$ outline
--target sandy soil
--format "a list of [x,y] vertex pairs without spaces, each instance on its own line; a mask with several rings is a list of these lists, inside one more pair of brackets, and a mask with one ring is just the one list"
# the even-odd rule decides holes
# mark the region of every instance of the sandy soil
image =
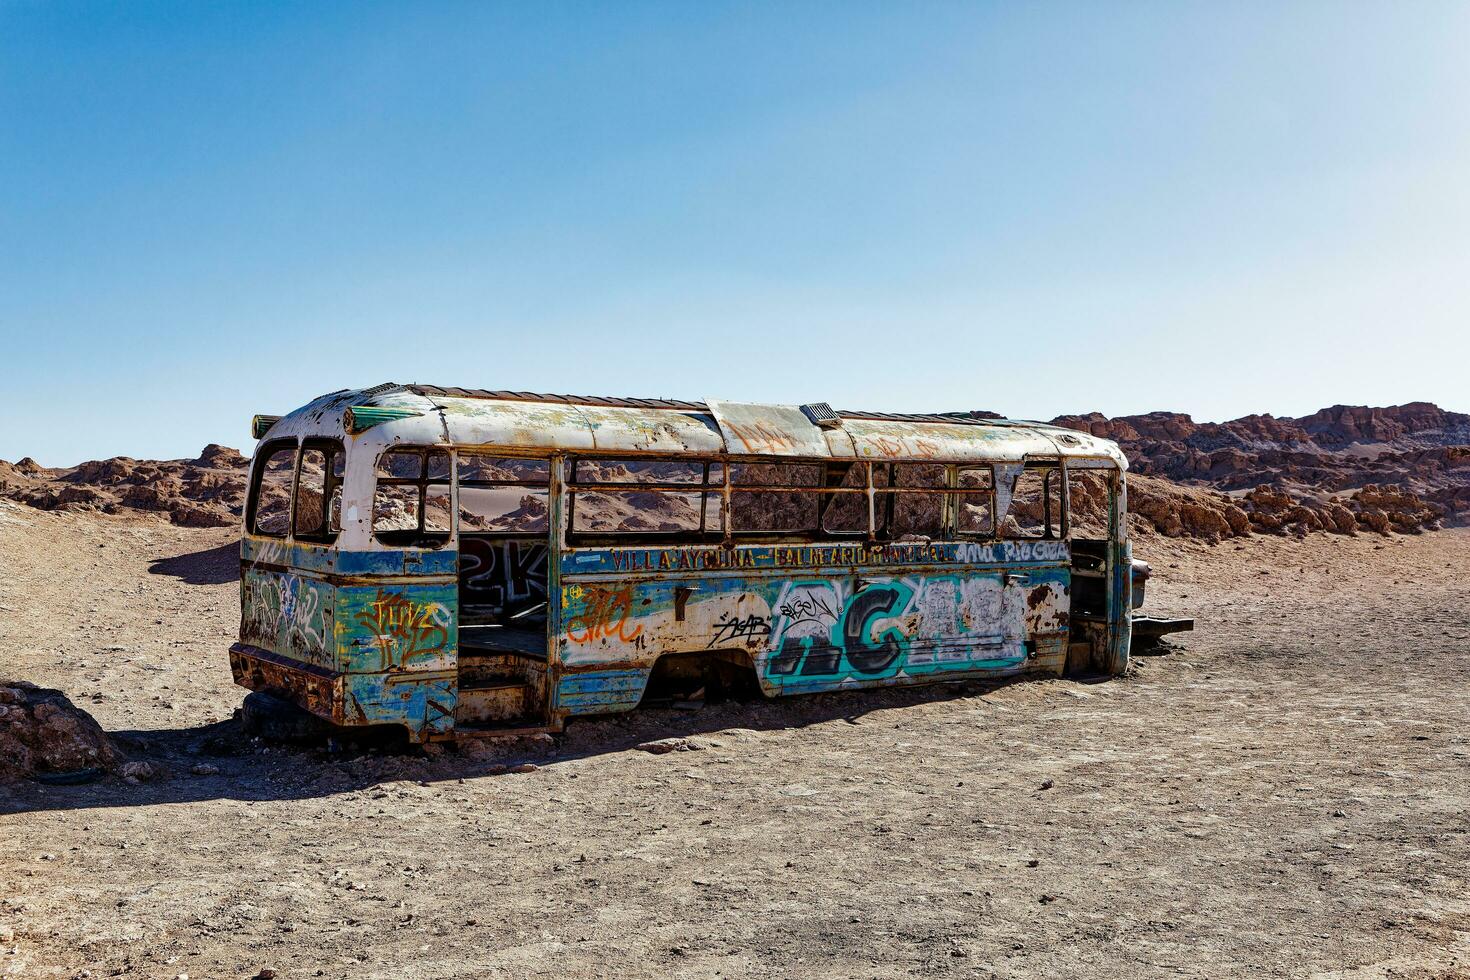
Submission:
[[[0,976],[248,977],[269,966],[283,977],[1282,977],[1470,977],[1470,686],[1470,529],[1406,538],[1257,539],[1214,546],[1155,538],[1137,544],[1159,573],[1150,586],[1152,611],[1197,615],[1200,629],[1122,680],[939,688],[658,711],[576,724],[557,743],[421,758],[269,748],[243,738],[230,718],[243,693],[231,685],[225,654],[238,618],[232,531],[183,529],[146,519],[43,512],[0,500],[0,673],[63,689],[96,716],[132,757],[153,760],[168,774],[154,782],[0,788]],[[661,736],[688,736],[704,750],[650,756],[633,746]]]

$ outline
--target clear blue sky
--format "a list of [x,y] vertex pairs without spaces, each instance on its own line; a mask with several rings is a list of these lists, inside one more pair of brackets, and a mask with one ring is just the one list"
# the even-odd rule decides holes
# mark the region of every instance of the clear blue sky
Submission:
[[784,401],[891,410],[992,409],[1023,417],[1177,409],[1213,421],[1257,411],[1296,416],[1335,402],[1384,404],[1423,399],[1470,411],[1470,4],[1404,3],[402,3],[0,2],[0,457],[63,465],[107,455],[190,456],[210,440],[247,448],[250,414],[286,411],[325,391],[389,380],[548,391]]

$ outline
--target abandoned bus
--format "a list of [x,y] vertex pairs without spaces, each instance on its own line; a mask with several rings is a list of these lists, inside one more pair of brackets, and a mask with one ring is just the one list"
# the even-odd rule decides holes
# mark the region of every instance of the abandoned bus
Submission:
[[912,415],[833,411],[824,404],[798,406],[559,396],[386,384],[326,395],[284,417],[259,416],[243,532],[240,639],[229,652],[236,683],[284,699],[338,726],[401,725],[415,742],[469,735],[559,731],[570,717],[630,710],[639,704],[656,669],[752,678],[766,696],[984,677],[1122,672],[1128,662],[1133,588],[1125,518],[1125,459],[1115,444],[1081,432],[971,413]]

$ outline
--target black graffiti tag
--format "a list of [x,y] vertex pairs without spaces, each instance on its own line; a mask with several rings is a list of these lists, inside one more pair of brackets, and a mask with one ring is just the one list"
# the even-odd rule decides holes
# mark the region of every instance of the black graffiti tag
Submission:
[[511,540],[500,542],[490,539],[466,537],[461,543],[460,575],[463,600],[467,605],[502,607],[510,603],[546,599],[547,547],[543,544]]
[[870,643],[866,637],[869,620],[880,614],[890,614],[901,599],[896,589],[876,586],[860,593],[848,605],[843,623],[843,637],[845,653],[854,670],[864,673],[877,673],[888,667],[902,652],[895,637],[887,636],[877,644]]
[[[860,593],[849,603],[841,619],[842,647],[836,646],[827,635],[792,635],[788,626],[780,650],[768,660],[768,672],[779,675],[793,675],[800,669],[801,676],[836,674],[840,672],[844,653],[853,670],[860,673],[875,674],[887,669],[903,652],[897,640],[890,635],[876,644],[867,640],[868,625],[876,616],[891,613],[902,599],[897,589],[876,585]],[[782,615],[794,618],[804,613],[806,620],[817,621],[820,614],[828,617],[821,625],[830,626],[837,618],[823,600],[813,597],[786,602],[778,610]]]
[[747,640],[758,637],[769,637],[771,630],[770,624],[766,618],[755,614],[751,614],[743,618],[724,613],[716,625],[715,633],[708,646],[712,647],[720,643]]
[[791,628],[807,622],[812,622],[828,627],[837,620],[837,614],[823,596],[812,594],[803,596],[794,596],[787,599],[777,610],[780,615],[790,620],[787,627],[788,632]]

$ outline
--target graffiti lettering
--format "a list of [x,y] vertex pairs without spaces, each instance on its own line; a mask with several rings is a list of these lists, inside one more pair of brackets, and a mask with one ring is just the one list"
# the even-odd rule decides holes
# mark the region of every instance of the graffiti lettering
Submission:
[[932,564],[996,564],[1039,561],[1066,561],[1070,555],[1069,542],[1061,540],[1011,540],[987,542],[956,542],[888,544],[875,547],[859,544],[742,547],[731,550],[716,548],[615,549],[604,553],[586,552],[570,556],[566,571],[574,573],[605,569],[621,572],[660,571],[696,571],[771,567],[782,568],[813,568]]
[[632,642],[643,632],[640,624],[629,629],[628,620],[632,610],[632,586],[616,590],[588,586],[583,597],[585,613],[567,619],[566,634],[571,643],[583,644],[613,637],[623,642]]
[[547,547],[544,543],[512,540],[497,540],[465,536],[461,541],[460,567],[461,601],[465,606],[485,606],[501,608],[513,603],[545,599],[547,586]]
[[242,593],[242,637],[251,643],[316,662],[328,659],[327,638],[331,633],[332,608],[323,600],[322,585],[298,576],[252,571],[246,573]]
[[772,631],[767,618],[755,614],[751,614],[743,618],[724,613],[716,625],[715,633],[708,646],[712,647],[720,643],[768,637]]
[[800,636],[788,634],[783,639],[781,649],[768,660],[768,672],[777,675],[793,675],[800,666],[802,675],[825,675],[838,673],[841,668],[842,651],[826,637],[819,635]]
[[372,635],[380,655],[380,670],[387,670],[395,664],[406,667],[413,658],[430,656],[441,652],[448,642],[448,611],[438,604],[416,602],[401,593],[379,589],[377,597],[356,615],[356,622]]
[[736,423],[726,420],[725,424],[736,437],[752,452],[764,452],[795,449],[795,444],[790,435],[775,427],[764,422]]
[[848,606],[843,621],[843,637],[844,651],[850,664],[857,671],[870,674],[881,672],[896,660],[901,651],[898,640],[891,631],[885,632],[883,639],[874,644],[866,635],[871,621],[880,614],[894,612],[902,599],[897,586],[877,586],[859,593]]
[[786,628],[788,632],[804,623],[816,623],[829,625],[837,620],[837,613],[825,597],[819,594],[806,593],[788,598],[778,608],[779,614],[791,621]]

